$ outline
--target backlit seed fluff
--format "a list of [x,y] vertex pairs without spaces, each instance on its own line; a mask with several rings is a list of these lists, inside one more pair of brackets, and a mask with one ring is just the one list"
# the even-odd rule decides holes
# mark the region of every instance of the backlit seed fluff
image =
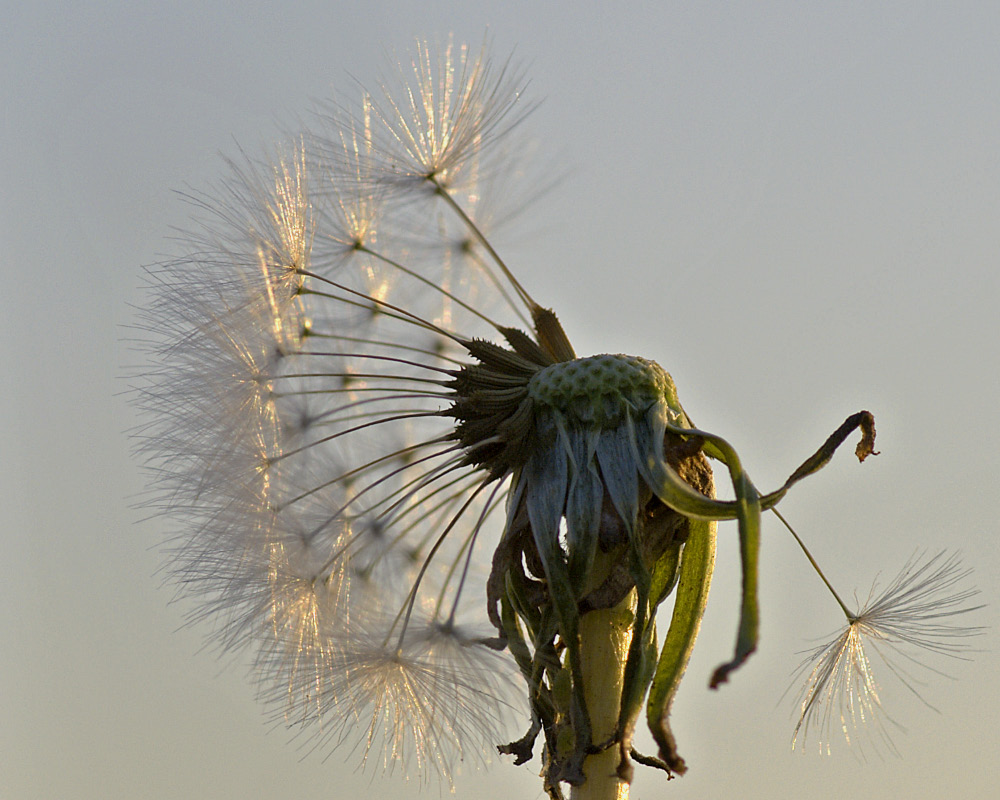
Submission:
[[507,66],[496,67],[486,53],[448,44],[439,55],[420,43],[409,80],[403,73],[376,96],[364,96],[357,116],[323,110],[314,125],[269,161],[230,162],[230,176],[206,194],[191,196],[196,218],[180,257],[149,268],[150,301],[143,313],[144,347],[154,365],[137,379],[136,403],[145,417],[137,442],[152,476],[146,502],[169,520],[172,530],[169,568],[195,617],[211,623],[223,648],[246,648],[253,654],[260,694],[287,722],[310,731],[317,746],[338,745],[358,753],[367,764],[418,776],[450,775],[458,759],[486,760],[497,743],[511,738],[505,723],[527,717],[512,660],[497,649],[484,613],[489,542],[477,542],[480,529],[497,530],[507,485],[482,486],[482,474],[450,437],[455,422],[439,413],[448,406],[450,373],[469,360],[462,342],[496,329],[488,316],[498,309],[518,322],[495,267],[487,266],[481,245],[427,182],[433,175],[485,234],[477,209],[488,204],[494,217],[503,199],[483,200],[494,180],[509,184],[516,159],[491,176],[489,145],[510,134],[520,115],[521,76]]

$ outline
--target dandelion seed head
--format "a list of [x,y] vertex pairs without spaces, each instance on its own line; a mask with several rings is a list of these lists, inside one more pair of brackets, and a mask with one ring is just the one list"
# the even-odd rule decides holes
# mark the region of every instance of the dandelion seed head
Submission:
[[[664,769],[684,771],[665,718],[697,632],[714,561],[714,528],[703,521],[739,517],[745,588],[756,583],[756,527],[763,502],[725,440],[692,427],[669,374],[652,360],[619,354],[578,357],[554,312],[537,304],[499,254],[490,237],[524,206],[522,147],[514,132],[526,111],[521,72],[451,41],[437,54],[419,42],[409,68],[361,98],[358,112],[328,107],[293,145],[260,162],[244,157],[210,193],[189,196],[197,215],[179,257],[150,269],[150,300],[143,317],[151,368],[137,379],[136,404],[145,415],[137,445],[151,472],[148,504],[172,524],[169,568],[196,621],[207,621],[221,650],[247,652],[262,701],[312,749],[340,748],[374,769],[445,778],[507,740],[510,715],[530,720],[528,733],[500,749],[526,762],[540,734],[546,791],[558,798],[560,782],[583,783],[585,762],[596,748],[617,748],[617,777],[627,780],[634,722],[653,678],[646,666],[656,608],[677,585],[685,592],[657,702],[649,717]],[[952,618],[972,595],[953,589],[956,568],[950,560],[933,567],[913,567],[855,617],[842,635],[813,655],[797,733],[836,723],[849,735],[857,722],[881,719],[882,700],[869,652],[908,648],[957,655]],[[610,720],[595,735],[584,690],[581,619],[617,608],[627,630],[618,642]],[[853,416],[772,498],[824,464],[848,432],[867,423],[865,455],[875,434],[870,413]],[[738,667],[756,646],[756,591],[745,591],[736,656],[722,675]],[[706,453],[727,463],[740,502],[717,502]]]

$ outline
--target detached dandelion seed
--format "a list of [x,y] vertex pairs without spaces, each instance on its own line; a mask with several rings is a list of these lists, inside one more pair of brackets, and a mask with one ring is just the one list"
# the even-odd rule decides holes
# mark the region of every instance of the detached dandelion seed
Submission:
[[[524,77],[514,65],[450,42],[438,51],[418,43],[411,68],[360,97],[355,114],[331,105],[309,129],[263,164],[245,156],[214,191],[192,197],[198,216],[180,257],[149,269],[151,298],[142,318],[152,367],[139,376],[134,402],[145,415],[137,446],[151,473],[148,503],[174,526],[169,570],[222,649],[250,651],[263,701],[316,748],[340,747],[370,767],[448,781],[459,761],[483,758],[496,747],[522,764],[539,752],[544,788],[550,797],[627,798],[633,759],[675,775],[686,772],[668,717],[699,630],[713,574],[717,520],[737,520],[743,580],[735,649],[711,676],[711,687],[723,685],[758,647],[757,571],[762,517],[798,482],[822,468],[847,437],[860,430],[859,460],[874,453],[875,421],[866,410],[851,415],[775,492],[759,493],[726,440],[693,426],[669,374],[651,359],[609,353],[579,357],[554,312],[537,303],[497,250],[497,229],[524,209],[518,179],[532,175],[522,138]],[[899,638],[926,648],[939,640],[937,619],[922,603],[952,579],[950,568],[928,575],[919,570],[852,622],[851,636]],[[800,726],[808,725],[821,699],[846,680],[866,713],[877,694],[838,661],[866,667],[859,645],[844,641],[817,675]],[[637,754],[632,740],[644,704],[657,756]],[[736,499],[717,501],[709,458],[724,464]],[[656,611],[670,597],[674,605],[664,633],[656,631]],[[511,742],[511,722],[527,732]]]
[[800,712],[793,739],[793,748],[807,740],[811,732],[816,733],[820,750],[829,753],[833,736],[839,732],[850,745],[861,736],[891,752],[896,752],[889,727],[895,724],[884,704],[882,686],[876,674],[886,674],[931,708],[920,692],[921,673],[941,674],[927,658],[938,656],[966,658],[971,645],[968,638],[983,634],[984,628],[962,624],[958,618],[983,606],[969,604],[979,590],[962,586],[972,571],[962,567],[958,555],[941,552],[929,558],[913,556],[881,593],[875,595],[875,585],[859,611],[848,615],[848,624],[834,640],[810,651],[799,671],[808,675],[799,699]]

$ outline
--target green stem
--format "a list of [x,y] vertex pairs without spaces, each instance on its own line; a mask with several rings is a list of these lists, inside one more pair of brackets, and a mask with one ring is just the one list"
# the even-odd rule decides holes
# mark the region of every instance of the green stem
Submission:
[[[626,661],[632,637],[632,627],[636,606],[636,594],[633,589],[616,607],[592,611],[581,616],[579,623],[579,636],[585,700],[590,719],[592,742],[599,744],[612,740],[618,727]],[[613,744],[599,753],[588,756],[582,765],[586,780],[581,786],[572,786],[570,800],[628,800],[630,785],[618,776],[620,754],[618,746]],[[601,572],[599,564],[595,572]]]

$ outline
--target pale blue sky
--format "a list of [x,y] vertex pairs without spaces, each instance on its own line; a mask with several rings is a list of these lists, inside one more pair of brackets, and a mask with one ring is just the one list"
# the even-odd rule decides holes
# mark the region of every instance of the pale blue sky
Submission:
[[[174,190],[203,187],[223,173],[219,153],[259,149],[338,85],[377,79],[385,49],[406,49],[414,38],[451,32],[479,43],[487,26],[501,55],[515,47],[543,104],[525,123],[567,178],[544,198],[509,260],[536,299],[556,309],[580,352],[627,352],[656,359],[674,375],[685,407],[700,425],[730,438],[759,486],[772,489],[847,415],[863,407],[875,412],[882,455],[860,467],[845,453],[782,505],[839,587],[864,591],[880,570],[891,576],[916,548],[961,548],[990,607],[975,621],[990,623],[1000,602],[996,477],[999,473],[1000,254],[1000,8],[991,3],[634,3],[447,2],[234,4],[58,3],[4,4],[0,29],[0,251],[3,255],[0,483],[7,497],[0,604],[0,796],[7,798],[208,798],[396,796],[399,780],[358,776],[340,753],[306,757],[281,729],[268,731],[241,666],[216,659],[157,574],[162,525],[130,507],[143,484],[124,432],[134,421],[123,396],[132,303],[140,302],[141,266],[172,253],[171,232],[188,214]],[[789,752],[793,708],[780,701],[801,650],[839,625],[838,611],[779,527],[766,528],[762,565],[761,652],[719,693],[705,688],[711,668],[730,651],[736,623],[738,564],[734,530],[724,529],[709,615],[673,718],[691,772],[671,783],[640,769],[634,798],[984,797],[1000,714],[996,627],[981,640],[974,662],[946,665],[955,680],[934,679],[923,692],[938,714],[895,692],[901,758],[858,760],[843,750],[828,758]],[[535,766],[502,765],[458,780],[460,797],[541,797]]]

